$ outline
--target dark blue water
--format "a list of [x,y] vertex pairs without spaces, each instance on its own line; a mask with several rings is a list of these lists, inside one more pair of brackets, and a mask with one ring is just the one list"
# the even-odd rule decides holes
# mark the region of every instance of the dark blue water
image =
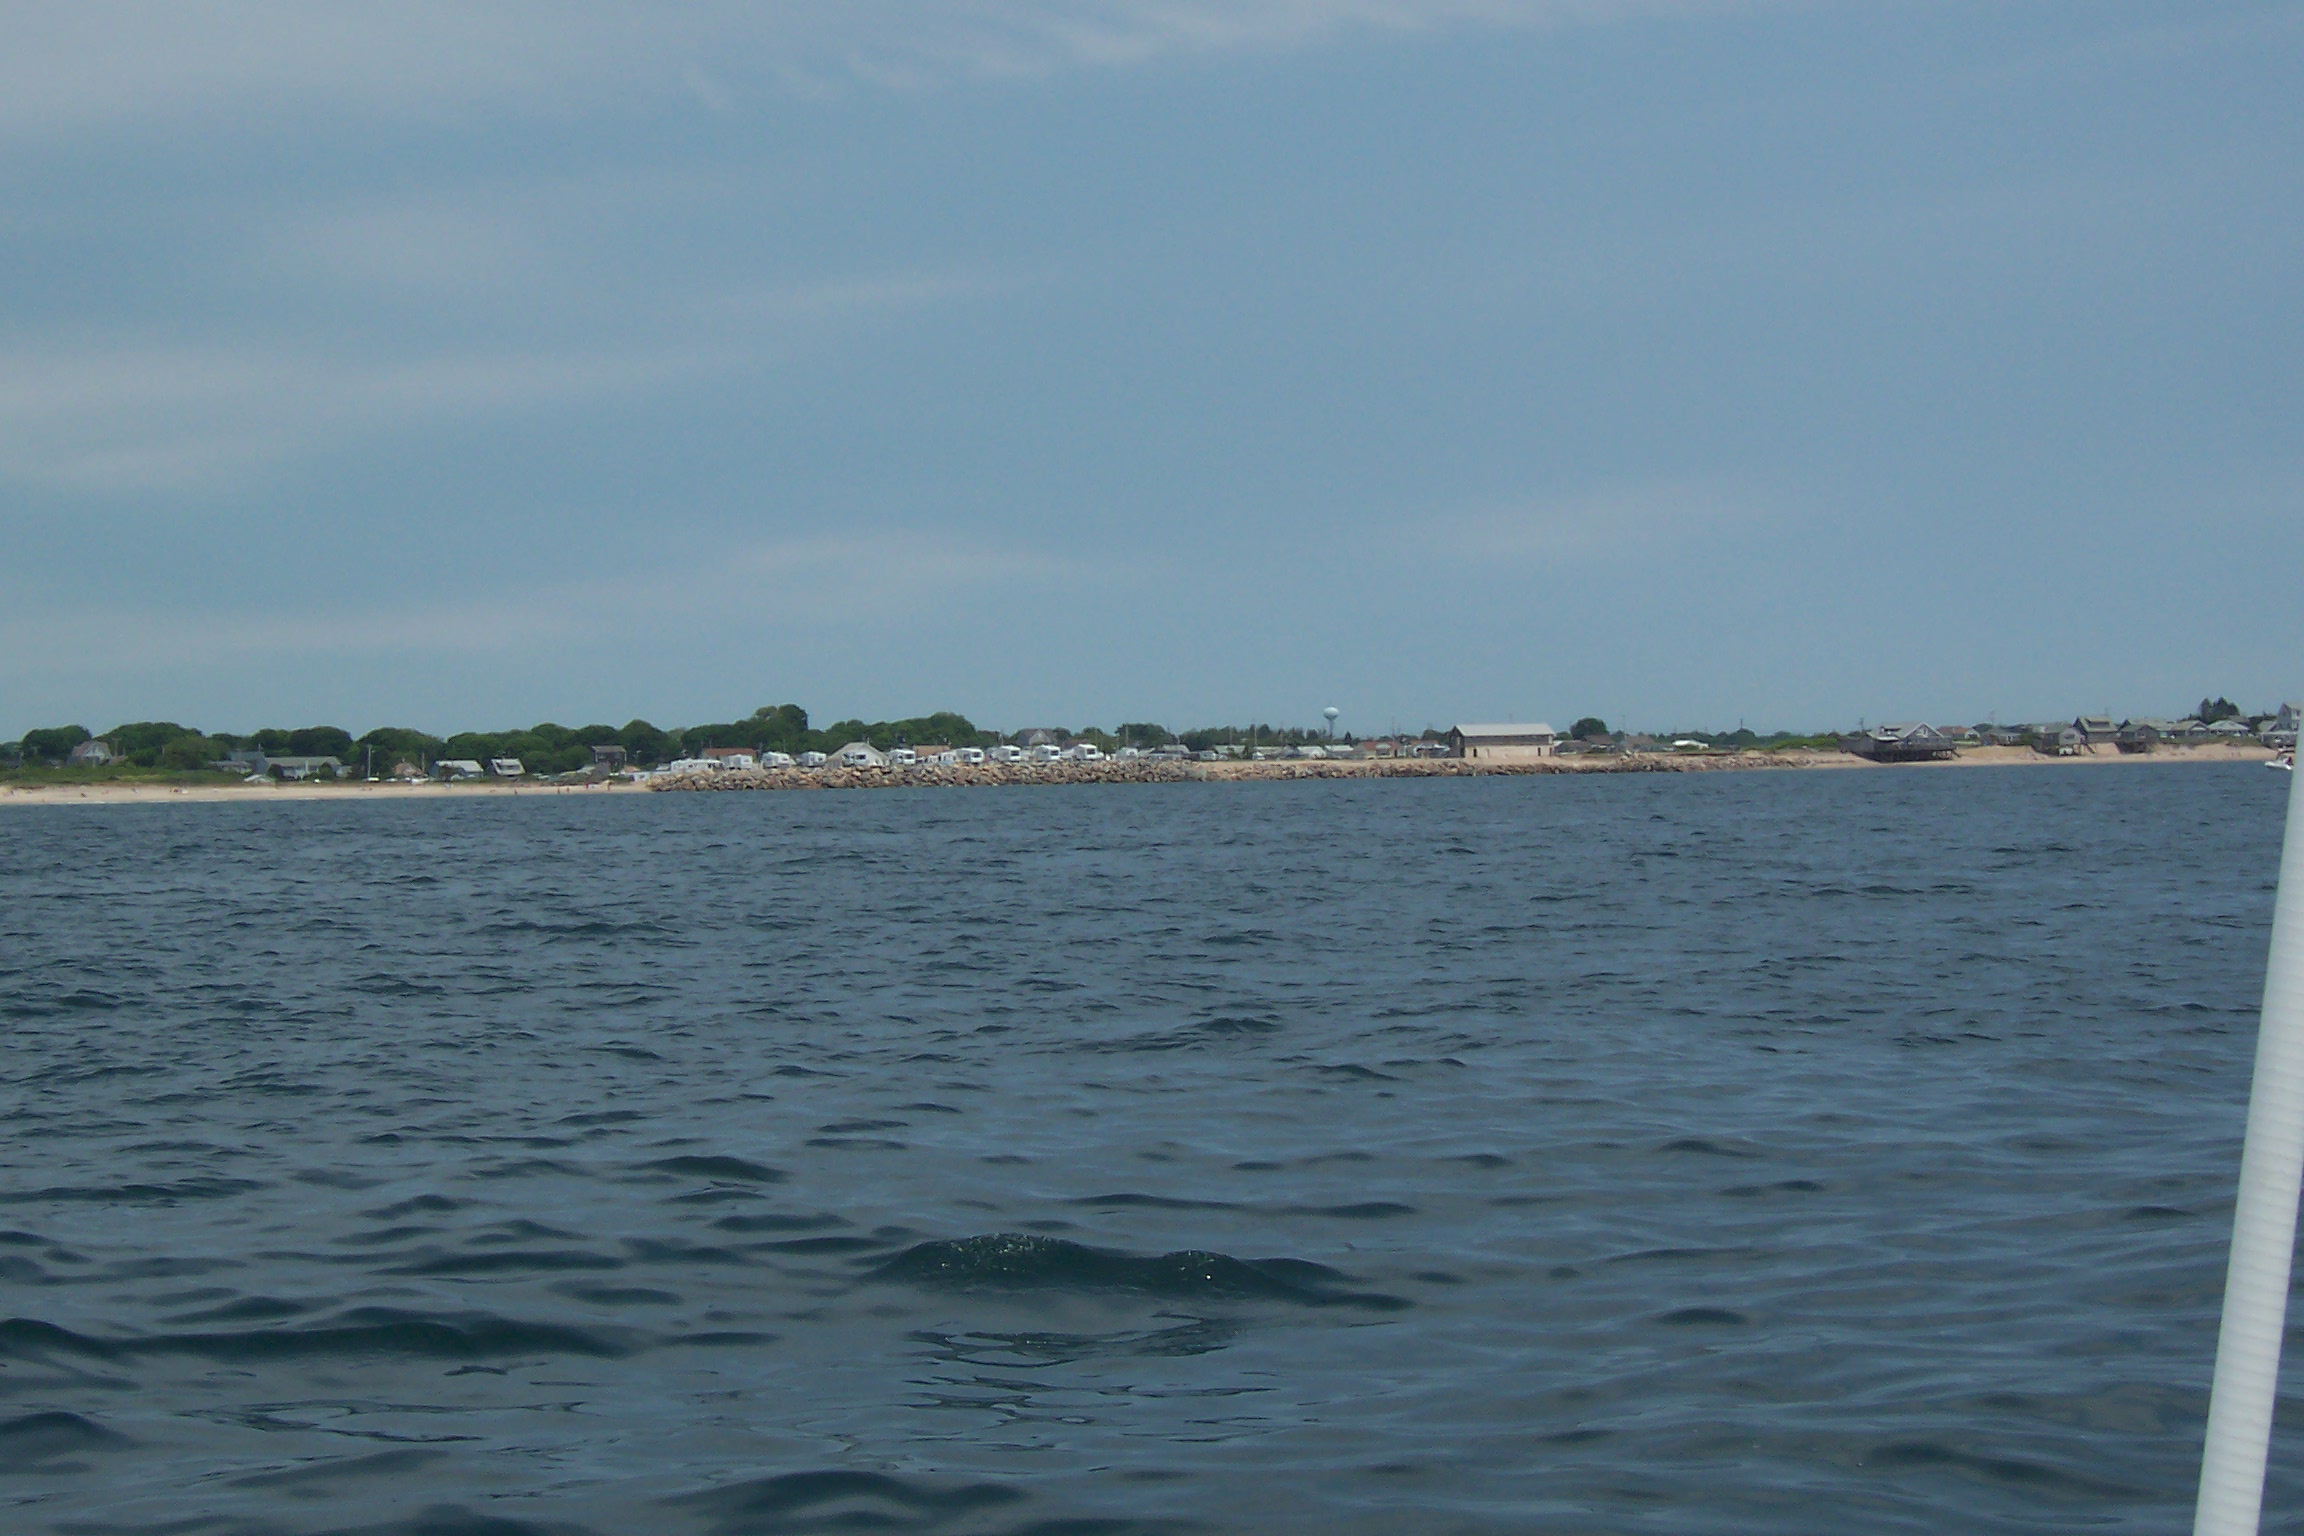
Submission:
[[[1,814],[0,1529],[30,1532],[1816,1532],[2179,1531],[2188,1521],[2286,781],[2259,768],[2175,766],[350,803],[11,809]],[[2304,1530],[2304,1441],[2276,1443],[2271,1527]]]

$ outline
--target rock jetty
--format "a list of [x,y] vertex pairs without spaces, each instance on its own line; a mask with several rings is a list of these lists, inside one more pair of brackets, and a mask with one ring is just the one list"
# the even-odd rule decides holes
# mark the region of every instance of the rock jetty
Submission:
[[647,778],[650,790],[682,792],[896,788],[938,786],[1001,786],[1380,778],[1418,778],[1562,774],[1683,772],[1807,766],[1808,757],[1789,753],[1728,753],[1682,754],[1643,753],[1499,763],[1446,759],[1290,760],[1201,762],[1148,759],[864,767],[774,768],[695,771]]

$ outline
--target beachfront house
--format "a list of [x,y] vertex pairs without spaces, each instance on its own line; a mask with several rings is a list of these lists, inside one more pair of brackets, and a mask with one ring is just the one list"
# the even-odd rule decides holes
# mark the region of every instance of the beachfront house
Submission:
[[2099,745],[2117,743],[2118,728],[2108,716],[2091,717],[2078,717],[2072,723],[2073,728],[2082,735],[2084,745],[2091,749]]
[[2085,736],[2074,726],[2051,723],[2037,727],[2034,736],[2034,749],[2044,755],[2057,756],[2076,756],[2083,750],[2086,744]]
[[2115,744],[2119,752],[2126,754],[2147,754],[2160,742],[2167,739],[2173,730],[2172,722],[2156,719],[2123,721],[2115,738]]
[[1984,744],[2001,747],[2012,747],[2024,745],[2028,735],[2022,728],[2013,726],[1989,725],[1978,730]]
[[889,766],[889,757],[865,741],[853,741],[840,748],[835,757],[840,766],[854,768],[883,768]]
[[486,777],[486,771],[478,760],[461,760],[441,759],[432,764],[432,776],[445,781]]
[[2244,720],[2226,719],[2215,722],[2207,727],[2209,739],[2229,743],[2249,738],[2254,735]]
[[592,770],[608,773],[622,772],[626,768],[627,752],[623,746],[614,744],[590,746]]
[[100,739],[92,739],[79,743],[70,749],[66,759],[67,766],[103,766],[115,761],[115,755],[109,743]]
[[2304,706],[2296,703],[2283,703],[2277,713],[2261,730],[2261,739],[2268,745],[2278,749],[2293,749],[2298,743],[2300,717],[2304,717]]
[[1548,724],[1540,722],[1460,724],[1451,728],[1447,740],[1447,756],[1475,761],[1500,762],[1527,761],[1556,755],[1557,735]]
[[1955,756],[1958,743],[1952,736],[1924,722],[1883,723],[1842,738],[1842,750],[1875,762],[1912,762],[1949,759]]

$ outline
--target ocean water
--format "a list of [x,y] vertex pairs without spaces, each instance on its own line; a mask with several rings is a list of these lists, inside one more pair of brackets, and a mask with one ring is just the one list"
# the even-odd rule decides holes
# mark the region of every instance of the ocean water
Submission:
[[[2188,1523],[2287,779],[2253,766],[1702,775],[6,810],[0,821],[0,1527],[12,1532],[1390,1532],[1737,1533],[2179,1531]],[[2304,1531],[2304,1442],[2293,1397],[2275,1447],[2268,1529]]]

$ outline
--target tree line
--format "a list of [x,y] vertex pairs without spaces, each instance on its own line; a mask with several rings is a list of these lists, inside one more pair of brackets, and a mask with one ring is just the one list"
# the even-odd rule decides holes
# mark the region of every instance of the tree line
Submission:
[[[388,774],[403,764],[425,770],[438,761],[517,758],[531,774],[557,774],[589,768],[599,745],[621,748],[631,766],[655,766],[714,747],[739,747],[761,752],[835,752],[852,741],[865,741],[884,751],[900,746],[990,746],[1024,739],[1034,732],[993,733],[954,711],[873,723],[850,717],[816,729],[805,709],[790,703],[762,707],[740,720],[662,730],[644,719],[569,728],[548,722],[522,729],[438,736],[408,727],[381,727],[358,737],[339,727],[268,728],[244,735],[208,731],[167,721],[129,722],[102,733],[115,759],[144,770],[199,771],[250,748],[275,757],[335,757],[349,769]],[[1179,743],[1192,750],[1293,746],[1330,739],[1322,729],[1261,723],[1197,727],[1174,733],[1158,722],[1134,721],[1108,729],[1098,726],[1039,728],[1059,743],[1088,742],[1107,753],[1129,746],[1148,749]],[[5,749],[22,765],[58,766],[94,734],[78,724],[32,730]],[[1742,727],[1728,732],[1657,733],[1732,748],[1834,743],[1839,733],[1816,735],[1780,731],[1762,735]],[[1598,717],[1578,718],[1567,734],[1589,742],[1618,736]],[[2252,718],[2222,698],[2203,699],[2198,718]],[[1438,740],[1444,733],[1426,727],[1420,738]]]
[[[436,735],[408,727],[381,727],[357,736],[340,727],[268,728],[244,734],[208,731],[170,721],[129,721],[97,735],[79,724],[32,730],[12,746],[17,761],[26,766],[60,766],[80,744],[100,738],[118,762],[144,770],[198,771],[222,763],[234,752],[260,751],[271,757],[336,758],[350,770],[388,774],[403,764],[422,770],[441,760],[518,759],[531,774],[565,773],[591,767],[596,747],[617,746],[631,766],[655,766],[717,746],[763,751],[833,753],[852,741],[865,741],[884,751],[900,746],[989,747],[1033,734],[1025,731],[1004,734],[981,728],[961,713],[946,711],[897,720],[842,719],[819,729],[804,708],[790,703],[763,707],[739,720],[662,729],[643,719],[570,728],[548,722],[521,729]],[[1325,738],[1321,731],[1259,724],[1200,728],[1177,733],[1156,722],[1134,721],[1108,729],[1098,726],[1040,728],[1059,743],[1089,742],[1108,752],[1128,746],[1150,749],[1180,741],[1195,751],[1230,745],[1287,745]]]
[[166,720],[120,724],[98,735],[78,724],[32,730],[11,746],[18,763],[30,766],[60,766],[82,742],[105,741],[115,761],[144,770],[198,771],[222,763],[233,753],[255,750],[273,757],[336,758],[350,770],[389,774],[404,763],[423,771],[438,761],[516,758],[532,774],[557,774],[591,767],[594,747],[617,746],[631,766],[656,766],[715,747],[747,748],[757,752],[833,753],[853,741],[865,741],[884,751],[900,746],[990,747],[1044,732],[1058,743],[1087,742],[1108,753],[1124,747],[1151,749],[1179,742],[1194,751],[1233,746],[1287,746],[1328,739],[1321,729],[1260,723],[1202,727],[1176,732],[1155,721],[1130,721],[1115,726],[1045,727],[1003,734],[980,727],[961,713],[946,711],[897,720],[843,719],[818,728],[803,707],[789,703],[761,707],[743,719],[666,729],[642,719],[569,728],[548,721],[523,729],[436,735],[409,727],[381,727],[357,736],[340,727],[268,728],[244,734],[208,731]]

